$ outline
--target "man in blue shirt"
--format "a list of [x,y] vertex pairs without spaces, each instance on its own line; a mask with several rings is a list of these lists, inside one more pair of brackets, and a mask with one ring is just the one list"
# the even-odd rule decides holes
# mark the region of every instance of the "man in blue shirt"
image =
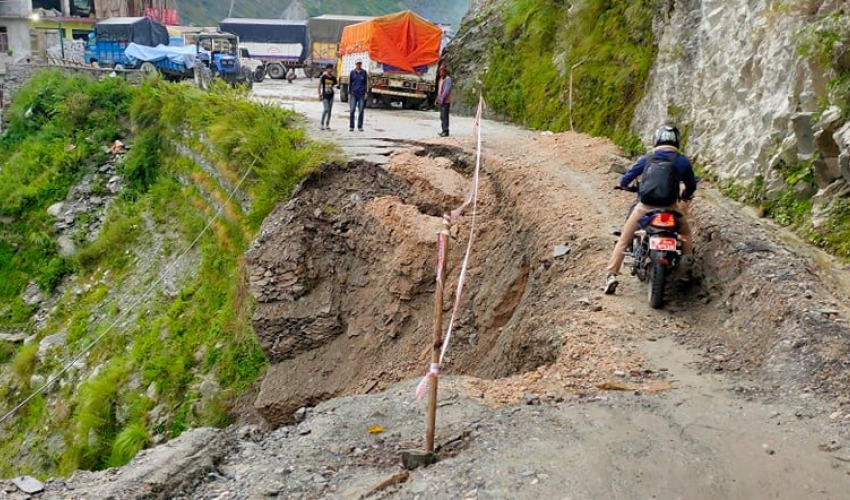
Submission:
[[355,123],[355,110],[359,110],[357,125],[359,131],[363,132],[364,112],[366,95],[368,90],[368,73],[362,67],[362,61],[358,60],[355,65],[355,69],[351,71],[349,80],[350,108],[350,131],[354,131]]
[[[685,185],[685,189],[679,195],[679,202],[668,207],[652,206],[639,203],[634,207],[622,231],[607,268],[607,275],[604,290],[607,295],[615,293],[618,283],[617,277],[620,272],[628,246],[632,243],[635,233],[639,228],[639,220],[649,212],[661,208],[670,208],[684,214],[681,205],[689,203],[697,187],[696,180],[691,162],[686,156],[679,153],[680,141],[680,133],[674,126],[663,126],[655,132],[655,147],[652,153],[641,157],[631,169],[624,174],[620,182],[620,187],[627,187],[636,179],[643,174],[645,169],[653,159],[660,161],[674,161],[679,181]],[[682,260],[683,267],[690,267],[693,262],[693,241],[688,221],[683,217],[680,221],[679,235],[682,239],[684,254]]]

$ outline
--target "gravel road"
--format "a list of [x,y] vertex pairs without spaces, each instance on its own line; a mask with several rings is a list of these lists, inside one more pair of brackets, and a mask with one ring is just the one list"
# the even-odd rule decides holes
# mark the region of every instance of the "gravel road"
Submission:
[[[603,297],[599,291],[602,269],[629,199],[609,191],[617,176],[608,172],[617,150],[606,141],[577,134],[542,134],[488,121],[485,125],[485,181],[516,216],[541,230],[523,232],[538,249],[529,253],[531,278],[518,310],[543,311],[541,322],[563,336],[552,361],[527,372],[478,378],[458,375],[443,378],[438,426],[439,463],[408,473],[399,466],[399,451],[422,444],[425,404],[413,398],[414,379],[387,386],[382,393],[335,398],[298,412],[298,424],[267,431],[249,427],[192,431],[164,447],[147,450],[123,470],[80,474],[68,480],[48,482],[41,498],[166,498],[221,499],[285,498],[526,499],[850,499],[850,405],[847,368],[850,358],[845,286],[850,280],[846,266],[808,247],[734,203],[722,200],[706,185],[692,212],[697,223],[700,279],[661,312],[647,308],[643,286],[626,277],[617,297]],[[473,151],[470,118],[454,118],[456,137],[436,140],[437,113],[380,109],[368,110],[365,133],[348,132],[340,102],[334,114],[335,131],[318,131],[321,104],[312,98],[312,80],[293,83],[270,81],[255,86],[255,97],[305,113],[312,135],[337,143],[348,156],[386,164],[391,154],[421,142]],[[532,352],[534,335],[511,344],[501,332],[491,352]],[[558,242],[572,246],[571,254],[559,262],[544,258]],[[24,498],[13,485],[0,485],[0,498]],[[432,186],[428,188],[457,192],[456,186]],[[449,366],[448,373],[463,373],[461,367]],[[502,238],[515,237],[509,227]]]

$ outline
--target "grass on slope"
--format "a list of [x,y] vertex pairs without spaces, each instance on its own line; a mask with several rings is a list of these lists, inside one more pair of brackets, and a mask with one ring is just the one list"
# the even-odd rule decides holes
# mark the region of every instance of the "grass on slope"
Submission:
[[29,281],[35,281],[43,291],[50,291],[68,270],[69,262],[59,256],[57,244],[51,236],[53,219],[46,211],[48,206],[64,197],[70,185],[81,177],[85,168],[101,162],[105,158],[99,147],[127,134],[128,124],[126,120],[131,89],[117,78],[96,82],[66,78],[58,73],[46,73],[22,89],[5,114],[12,118],[0,141],[0,158],[5,159],[0,172],[0,216],[4,219],[0,226],[0,326],[23,326],[33,310],[22,302],[21,294]]
[[653,0],[614,2],[606,0],[591,0],[580,2],[563,2],[551,0],[517,0],[506,5],[504,38],[492,47],[490,68],[484,78],[486,97],[491,107],[511,120],[534,128],[561,131],[569,129],[569,72],[574,65],[581,63],[574,71],[574,86],[573,121],[577,130],[591,134],[608,136],[632,154],[644,149],[629,127],[656,53],[652,30]]
[[[249,322],[253,306],[245,287],[242,256],[259,225],[278,200],[287,198],[296,182],[326,157],[327,151],[309,140],[290,111],[251,103],[238,92],[221,85],[208,94],[191,87],[155,79],[136,89],[118,79],[100,81],[48,72],[36,76],[15,99],[10,127],[3,146],[8,158],[28,157],[28,150],[45,151],[31,169],[4,164],[0,176],[7,202],[1,205],[19,239],[0,256],[0,282],[16,281],[20,286],[8,289],[8,297],[16,297],[28,281],[44,273],[37,262],[43,255],[56,256],[44,207],[62,198],[86,168],[99,166],[99,146],[119,135],[133,145],[121,167],[126,189],[111,207],[99,237],[62,264],[69,276],[66,288],[46,326],[37,332],[22,312],[18,323],[39,338],[60,332],[66,333],[66,346],[58,352],[39,357],[38,341],[19,347],[0,342],[0,411],[21,400],[110,324],[136,300],[143,299],[137,311],[131,313],[67,375],[44,396],[38,396],[10,423],[0,428],[0,476],[68,474],[79,468],[97,469],[124,464],[151,441],[171,438],[196,425],[226,425],[228,403],[256,379],[267,364]],[[166,282],[173,283],[148,297],[140,296],[221,208],[222,216]],[[226,200],[229,192],[252,164],[255,168],[244,187],[253,203]],[[205,168],[176,152],[177,141],[210,162]],[[66,102],[91,102],[85,114]]]

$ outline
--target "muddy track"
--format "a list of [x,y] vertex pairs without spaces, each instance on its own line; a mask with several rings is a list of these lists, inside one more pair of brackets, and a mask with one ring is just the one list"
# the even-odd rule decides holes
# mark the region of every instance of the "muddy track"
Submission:
[[[831,397],[809,413],[850,412],[846,398],[850,374],[850,336],[845,320],[848,312],[823,278],[825,271],[799,248],[785,243],[770,225],[735,213],[706,197],[694,204],[694,217],[698,231],[698,280],[677,284],[670,292],[670,305],[662,312],[648,309],[643,286],[626,275],[618,297],[600,297],[599,286],[613,240],[611,232],[620,226],[630,199],[609,189],[617,180],[608,170],[616,150],[606,141],[579,135],[499,137],[486,142],[481,228],[471,268],[471,283],[446,372],[477,377],[482,396],[492,404],[516,403],[533,394],[550,400],[592,395],[599,384],[624,375],[635,383],[651,383],[663,376],[646,366],[641,352],[627,343],[632,339],[672,337],[703,350],[702,370],[735,374],[739,392],[795,401],[817,395]],[[273,425],[291,422],[295,410],[334,396],[372,392],[418,375],[427,362],[434,266],[433,235],[439,226],[439,214],[459,203],[469,178],[471,143],[453,140],[409,146],[380,167],[364,162],[328,168],[305,181],[293,201],[272,214],[248,259],[254,294],[261,303],[254,321],[269,358],[275,363],[264,382],[256,406]],[[449,264],[451,285],[455,280],[461,252],[453,252]],[[454,245],[462,245],[468,220],[458,226]],[[552,257],[555,245],[569,245],[568,256]]]

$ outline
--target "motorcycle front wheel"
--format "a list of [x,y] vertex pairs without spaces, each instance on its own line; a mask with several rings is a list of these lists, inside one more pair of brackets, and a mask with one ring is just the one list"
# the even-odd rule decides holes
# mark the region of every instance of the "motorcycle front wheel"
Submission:
[[654,309],[662,309],[664,302],[664,297],[666,285],[667,273],[667,267],[657,262],[653,262],[650,270],[650,274],[648,296],[650,307]]

